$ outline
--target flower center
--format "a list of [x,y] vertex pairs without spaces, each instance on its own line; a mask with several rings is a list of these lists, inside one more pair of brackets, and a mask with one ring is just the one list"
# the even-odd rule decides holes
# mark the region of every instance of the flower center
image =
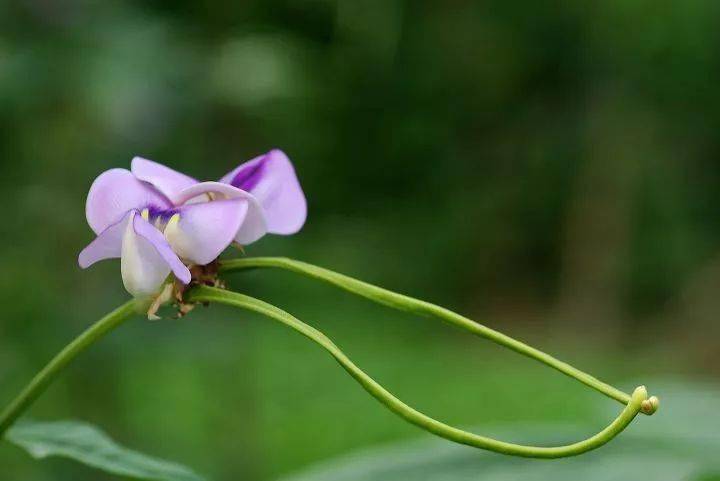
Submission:
[[177,224],[180,218],[180,214],[173,209],[163,210],[159,210],[152,208],[146,208],[141,211],[141,217],[150,223],[161,232],[164,233],[169,224]]

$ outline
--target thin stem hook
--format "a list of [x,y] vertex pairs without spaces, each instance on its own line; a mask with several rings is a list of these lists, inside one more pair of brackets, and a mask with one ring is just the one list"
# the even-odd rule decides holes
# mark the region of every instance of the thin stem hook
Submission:
[[[536,360],[574,379],[625,405],[629,404],[632,396],[546,353],[493,329],[478,323],[440,306],[379,287],[330,270],[299,261],[283,257],[250,257],[225,261],[221,263],[220,272],[229,272],[257,268],[280,268],[320,280],[378,303],[397,309],[423,315],[436,317],[448,323],[494,342],[525,356]],[[641,412],[650,415],[657,411],[659,404],[657,397],[653,396],[642,403]]]
[[286,312],[270,304],[246,295],[206,286],[197,286],[187,291],[186,300],[190,302],[215,302],[252,311],[274,319],[307,337],[327,350],[339,363],[363,388],[391,411],[417,426],[436,435],[454,442],[504,454],[523,457],[542,458],[556,458],[574,456],[598,448],[611,440],[626,428],[640,411],[643,402],[647,400],[647,392],[644,386],[636,388],[625,407],[616,419],[600,432],[582,441],[563,446],[545,447],[514,444],[478,435],[447,425],[416,410],[398,399],[359,368],[323,333]]

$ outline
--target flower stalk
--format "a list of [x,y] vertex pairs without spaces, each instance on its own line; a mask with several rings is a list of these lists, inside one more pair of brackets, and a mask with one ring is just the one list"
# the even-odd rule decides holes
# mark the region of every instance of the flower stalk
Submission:
[[447,425],[416,410],[397,398],[358,367],[323,333],[275,306],[249,296],[208,286],[195,286],[188,291],[186,298],[189,302],[204,302],[224,304],[258,313],[278,321],[303,335],[318,344],[330,353],[338,362],[365,390],[390,410],[416,426],[443,438],[462,444],[499,453],[521,457],[542,458],[557,458],[575,456],[597,448],[607,443],[624,430],[640,411],[644,402],[648,399],[645,387],[641,386],[635,389],[621,413],[604,429],[595,435],[584,440],[568,445],[552,447],[533,446],[510,443],[478,435]]
[[[638,387],[629,395],[545,353],[501,333],[439,306],[390,291],[310,264],[279,257],[259,257],[232,260],[221,263],[219,270],[225,272],[264,267],[278,267],[318,279],[387,306],[424,315],[431,315],[534,359],[567,375],[625,405],[618,417],[599,433],[584,440],[564,446],[546,447],[514,444],[474,434],[443,423],[416,410],[398,399],[359,368],[323,333],[273,305],[246,295],[204,285],[201,278],[195,279],[194,285],[185,291],[182,303],[218,303],[255,312],[271,318],[302,334],[328,351],[349,374],[369,393],[390,410],[414,425],[448,440],[478,448],[515,456],[539,458],[558,458],[578,455],[597,448],[610,441],[627,427],[639,412],[651,414],[657,410],[659,402],[656,397],[649,397],[644,386]],[[0,415],[0,438],[73,359],[107,334],[137,313],[147,311],[147,300],[134,299],[125,303],[95,323],[69,344],[42,369]]]
[[[224,261],[220,264],[220,273],[259,268],[279,268],[326,282],[347,291],[392,308],[422,315],[436,317],[448,323],[494,342],[518,353],[542,363],[576,380],[625,405],[631,402],[632,396],[550,355],[502,333],[478,323],[440,306],[391,291],[318,266],[283,257],[251,257]],[[641,410],[644,414],[651,415],[658,409],[659,400],[654,396],[642,402]]]
[[58,375],[73,359],[107,334],[119,326],[142,309],[141,303],[135,300],[130,300],[109,313],[87,329],[64,348],[38,373],[0,415],[0,439],[7,430],[34,401],[39,397]]

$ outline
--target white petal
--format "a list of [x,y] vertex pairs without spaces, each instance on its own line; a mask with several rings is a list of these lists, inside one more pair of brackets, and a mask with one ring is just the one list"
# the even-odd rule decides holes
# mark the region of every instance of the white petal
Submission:
[[146,297],[157,293],[171,271],[168,264],[149,241],[135,232],[134,225],[135,212],[133,212],[129,221],[126,226],[122,244],[121,261],[121,271],[124,286],[129,293],[136,297]]

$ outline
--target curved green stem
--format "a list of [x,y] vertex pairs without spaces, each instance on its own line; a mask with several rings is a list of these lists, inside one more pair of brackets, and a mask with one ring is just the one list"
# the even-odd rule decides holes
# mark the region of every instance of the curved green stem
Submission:
[[598,448],[611,440],[626,428],[640,411],[642,403],[647,400],[647,391],[643,386],[636,388],[626,406],[617,418],[604,429],[595,435],[582,441],[564,446],[544,447],[521,445],[505,442],[467,432],[440,422],[412,408],[394,396],[360,369],[326,336],[318,330],[304,323],[283,310],[257,299],[245,295],[207,286],[197,286],[187,291],[186,300],[190,302],[216,302],[256,312],[276,320],[307,337],[327,350],[352,377],[358,381],[365,390],[393,412],[420,428],[451,441],[491,451],[515,456],[541,458],[556,458],[574,456]]
[[88,328],[61,351],[40,371],[0,415],[0,439],[7,430],[20,416],[42,393],[60,372],[78,355],[101,338],[110,331],[117,327],[137,312],[138,304],[136,300],[131,300],[117,308]]
[[[327,282],[340,288],[378,303],[397,309],[423,315],[430,315],[508,348],[518,353],[536,360],[569,376],[611,398],[623,404],[627,404],[632,400],[630,395],[552,356],[504,334],[437,305],[390,291],[330,270],[292,259],[280,257],[252,257],[225,261],[221,262],[220,271],[225,272],[256,268],[273,267],[287,270]],[[642,412],[649,414],[655,413],[659,402],[654,396],[642,405]]]

